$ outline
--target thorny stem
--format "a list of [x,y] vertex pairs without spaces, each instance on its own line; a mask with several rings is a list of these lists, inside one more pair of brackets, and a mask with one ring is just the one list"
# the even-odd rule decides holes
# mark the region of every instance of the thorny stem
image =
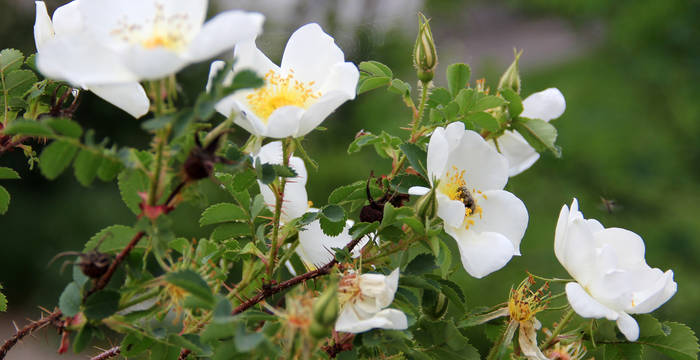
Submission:
[[[271,240],[271,246],[269,258],[267,266],[267,279],[268,281],[272,280],[279,244],[278,243],[281,213],[284,200],[284,194],[287,178],[280,178],[280,185],[275,193],[276,200],[274,217],[273,222],[273,232]],[[291,138],[287,138],[284,142],[283,147],[283,162],[284,166],[289,166],[289,159],[291,155],[290,152],[294,151]]]
[[116,356],[120,354],[121,350],[119,346],[116,346],[96,356],[91,358],[91,360],[104,360]]
[[429,86],[430,82],[421,82],[422,87],[421,92],[421,98],[418,109],[417,113],[414,113],[414,117],[413,124],[411,132],[411,137],[410,142],[414,143],[417,139],[416,136],[416,132],[422,120],[429,92]]
[[10,339],[6,340],[4,344],[0,348],[0,360],[5,358],[5,357],[8,352],[15,344],[26,336],[37,330],[42,328],[47,325],[56,321],[62,316],[62,312],[60,310],[56,310],[56,311],[41,319],[37,321],[32,322],[23,328],[17,331]]
[[157,192],[159,185],[160,181],[160,177],[162,169],[164,148],[167,136],[166,137],[165,132],[161,132],[160,136],[156,136],[156,141],[158,142],[156,146],[156,150],[155,167],[149,192],[148,197],[148,205],[155,206],[157,199]]
[[93,288],[86,294],[85,298],[98,291],[104,288],[108,284],[110,280],[117,268],[125,259],[128,255],[135,247],[141,239],[145,234],[145,231],[141,231],[136,234],[123,250],[119,253],[108,269],[98,280],[95,284]]
[[541,350],[545,350],[556,343],[558,341],[557,337],[562,331],[568,323],[572,318],[574,314],[574,310],[570,309],[563,317],[559,322],[548,338],[546,342],[540,347]]

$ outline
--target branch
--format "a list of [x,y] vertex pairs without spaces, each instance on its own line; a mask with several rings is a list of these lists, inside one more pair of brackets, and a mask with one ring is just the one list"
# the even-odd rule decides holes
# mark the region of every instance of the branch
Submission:
[[[311,279],[328,274],[337,263],[337,259],[334,259],[318,269],[302,274],[273,286],[261,289],[255,296],[239,305],[233,310],[232,314],[235,315],[240,313],[269,297],[293,286]],[[362,237],[358,237],[347,244],[346,248],[349,252],[358,244]]]
[[135,235],[129,243],[117,256],[108,269],[98,280],[95,284],[93,288],[86,294],[85,298],[98,291],[104,288],[108,284],[110,280],[117,268],[134,248],[145,234],[145,231],[140,231]]
[[5,358],[8,351],[19,341],[26,336],[37,330],[42,328],[47,325],[56,321],[62,316],[62,312],[60,310],[56,310],[56,311],[41,319],[33,322],[18,331],[0,347],[0,360]]
[[103,360],[108,359],[117,355],[120,354],[121,350],[119,346],[116,346],[96,356],[91,358],[91,360]]

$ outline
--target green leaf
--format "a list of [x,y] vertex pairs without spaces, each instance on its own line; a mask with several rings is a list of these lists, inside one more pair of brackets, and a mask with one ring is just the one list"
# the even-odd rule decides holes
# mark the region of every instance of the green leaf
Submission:
[[250,234],[251,229],[249,224],[240,222],[234,223],[228,223],[220,225],[214,229],[211,235],[212,240],[217,241],[222,241],[247,235],[251,235]]
[[24,59],[24,55],[21,51],[14,49],[5,49],[0,52],[0,72],[7,73],[19,69],[23,63]]
[[391,77],[367,77],[369,78],[364,78],[358,83],[357,92],[359,94],[384,86],[389,86],[391,83]]
[[32,120],[21,119],[17,119],[11,123],[8,127],[4,129],[3,133],[7,135],[14,135],[35,136],[39,137],[52,136],[53,132],[50,127],[42,123]]
[[187,269],[181,271],[168,273],[165,278],[170,283],[187,291],[195,297],[209,304],[213,307],[215,304],[215,299],[209,286],[200,275],[192,270]]
[[105,181],[111,181],[118,176],[124,167],[122,163],[114,158],[110,157],[103,157],[97,172],[97,176],[100,180]]
[[665,322],[661,325],[665,328],[667,334],[647,337],[641,337],[637,342],[651,347],[676,360],[695,360],[700,349],[698,344],[698,340],[693,330],[683,324],[675,322]]
[[143,336],[143,337],[134,332],[129,332],[124,338],[121,343],[120,347],[122,356],[127,357],[135,356],[147,350],[153,344],[153,340],[147,337]]
[[234,343],[237,349],[242,352],[248,352],[254,349],[256,349],[265,338],[263,334],[258,332],[248,332],[244,324],[239,322],[235,328]]
[[448,90],[444,88],[436,88],[432,89],[428,100],[428,104],[434,107],[438,105],[442,105],[444,106],[448,104],[452,100],[452,96]]
[[414,186],[430,187],[430,184],[422,177],[411,174],[403,174],[394,177],[391,181],[391,185],[400,193],[407,194],[409,189]]
[[377,61],[364,61],[359,64],[359,70],[373,76],[378,76],[393,77],[393,73],[389,67]]
[[427,155],[426,151],[422,149],[418,146],[414,144],[410,143],[405,143],[400,145],[400,149],[406,156],[411,166],[420,174],[427,179],[427,172],[426,167]]
[[141,212],[139,205],[142,201],[141,197],[137,194],[140,192],[147,192],[150,185],[150,181],[147,175],[143,171],[136,169],[127,169],[119,174],[118,178],[118,185],[122,199],[129,209],[135,214],[140,214]]
[[94,180],[97,175],[100,166],[102,162],[102,157],[91,150],[87,149],[82,149],[77,156],[73,165],[75,176],[79,183],[85,186],[89,186]]
[[[7,310],[7,306],[8,304],[6,296],[4,294],[0,293],[0,312],[6,312]],[[0,289],[2,289],[2,287],[0,284]]]
[[492,95],[487,95],[479,98],[476,102],[475,106],[471,111],[477,112],[499,107],[507,103],[507,101],[500,97]]
[[500,127],[498,120],[488,113],[484,112],[476,112],[466,117],[465,121],[469,121],[481,128],[491,132],[495,132],[499,131]]
[[75,338],[73,342],[73,350],[76,354],[82,352],[90,343],[92,339],[96,329],[88,324],[85,324],[79,331]]
[[337,204],[342,203],[348,201],[347,197],[355,191],[364,187],[366,183],[363,181],[359,181],[352,184],[343,186],[337,188],[332,191],[328,198],[328,204]]
[[321,216],[319,220],[320,225],[323,232],[325,234],[332,237],[337,236],[341,233],[346,225],[345,221],[336,222],[329,220],[326,216]]
[[468,65],[461,63],[456,63],[448,66],[446,72],[447,80],[448,84],[448,88],[453,98],[457,95],[461,89],[465,88],[469,80],[471,72],[470,68]]
[[606,360],[616,359],[633,360],[641,360],[642,356],[643,348],[641,344],[635,343],[622,343],[618,344],[605,344],[604,355]]
[[[265,185],[271,184],[276,178],[275,170],[272,164],[267,164],[261,164],[263,165],[257,164],[256,166],[257,178]],[[259,164],[259,158],[257,161]]]
[[5,74],[5,85],[4,90],[7,95],[17,97],[21,96],[30,89],[31,89],[34,83],[38,80],[35,74],[30,70],[16,70]]
[[93,320],[100,320],[108,317],[116,313],[119,307],[120,294],[116,291],[110,290],[102,290],[89,296],[86,300],[84,313],[87,318]]
[[39,158],[39,166],[42,173],[48,179],[52,180],[58,177],[70,164],[78,150],[78,146],[67,141],[61,140],[57,140],[44,148]]
[[[84,245],[84,252],[95,250],[105,253],[118,253],[133,239],[138,232],[137,230],[131,227],[123,225],[111,225],[101,230],[90,238],[90,240]],[[145,248],[147,246],[144,241],[137,243],[137,247]],[[99,243],[99,249],[96,248]]]
[[272,164],[272,166],[275,172],[278,177],[291,178],[296,177],[297,175],[296,171],[293,169],[291,167],[277,164]]
[[408,274],[421,275],[431,272],[435,269],[437,269],[434,256],[430,254],[420,254],[413,259],[406,267],[402,273]]
[[255,171],[251,170],[247,170],[236,174],[233,181],[233,187],[236,192],[240,192],[249,188],[253,184],[254,184],[257,177]]
[[80,125],[76,122],[70,119],[66,118],[51,118],[45,121],[46,124],[57,133],[63,135],[73,138],[78,138],[82,135],[83,131]]
[[516,118],[522,113],[523,109],[522,101],[519,95],[513,90],[509,88],[501,89],[501,94],[508,102],[508,110],[512,118]]
[[539,119],[534,119],[520,118],[513,123],[513,127],[522,135],[533,148],[539,152],[549,150],[553,152],[555,156],[560,157],[561,155],[561,150],[555,143],[557,136],[557,131],[555,127],[546,121]]
[[388,91],[406,97],[410,97],[411,87],[408,83],[398,79],[392,79],[390,87],[389,85]]
[[343,222],[347,219],[345,212],[343,208],[337,205],[326,205],[322,210],[322,214],[329,220],[333,222]]
[[66,287],[62,293],[59,298],[59,308],[65,316],[75,316],[79,312],[82,301],[81,289],[77,283],[71,281]]
[[9,204],[11,199],[9,192],[2,186],[0,186],[0,215],[5,214],[9,208]]
[[20,179],[20,175],[14,170],[10,168],[4,167],[0,167],[0,179],[9,179],[11,180],[16,179]]
[[201,227],[202,226],[223,222],[240,221],[249,220],[246,212],[236,204],[230,203],[219,203],[211,206],[204,211],[199,221]]

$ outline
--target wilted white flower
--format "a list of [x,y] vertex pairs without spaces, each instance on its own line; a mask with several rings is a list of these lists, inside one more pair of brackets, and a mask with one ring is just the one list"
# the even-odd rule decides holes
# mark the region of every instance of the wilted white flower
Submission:
[[359,275],[354,272],[347,273],[340,282],[339,287],[341,310],[335,326],[335,331],[342,332],[360,333],[375,328],[403,330],[408,327],[406,315],[402,311],[395,309],[386,309],[393,301],[395,293],[398,289],[399,269],[397,268],[390,275],[386,276],[379,274],[365,274]]
[[[82,19],[78,11],[78,0],[76,0],[56,9],[53,15],[53,22],[49,15],[45,3],[41,1],[36,1],[36,19],[34,29],[35,42],[38,53],[43,53],[44,45],[52,40],[57,36],[69,36],[83,31]],[[92,92],[106,101],[120,108],[136,118],[140,117],[148,112],[150,103],[148,98],[143,88],[138,82],[134,81],[117,84],[97,84],[79,83],[70,81],[75,85]]]
[[[510,130],[506,130],[503,135],[497,138],[498,150],[507,158],[509,165],[508,172],[509,176],[515,176],[531,167],[541,156],[528,143],[521,135],[516,132]],[[523,100],[523,112],[518,116],[526,118],[540,119],[548,122],[559,117],[564,113],[566,106],[565,100],[561,92],[555,88],[548,88],[548,89],[532,94]],[[493,140],[489,140],[489,144],[496,148],[496,146]]]
[[557,259],[576,281],[565,284],[567,297],[574,311],[583,317],[590,318],[605,318],[616,321],[619,329],[629,341],[637,341],[639,334],[639,327],[636,320],[628,314],[650,313],[672,297],[677,289],[677,285],[673,280],[673,271],[669,270],[664,273],[660,269],[649,267],[645,260],[645,246],[641,237],[630,231],[619,228],[605,228],[595,219],[584,219],[578,208],[577,200],[573,199],[570,210],[565,204],[561,210],[556,228],[554,248]]
[[[343,52],[335,43],[333,38],[324,32],[318,24],[312,23],[300,28],[292,34],[286,46],[280,66],[275,65],[256,47],[253,41],[242,43],[236,46],[234,54],[236,58],[234,72],[243,69],[252,69],[265,78],[266,84],[259,89],[239,91],[219,102],[216,109],[227,118],[233,112],[238,112],[234,122],[252,134],[260,136],[278,138],[303,136],[318,126],[329,115],[344,102],[355,98],[359,73],[354,64],[345,61]],[[224,67],[224,62],[213,62],[210,73],[215,73]]]
[[[208,0],[76,0],[56,10],[53,21],[54,36],[49,36],[50,25],[43,14],[41,22],[37,25],[39,52],[36,65],[44,75],[50,78],[66,81],[76,86],[87,87],[98,95],[106,93],[109,101],[115,100],[132,90],[140,90],[138,95],[127,95],[140,101],[139,106],[143,104],[143,91],[136,82],[143,80],[161,79],[176,72],[191,63],[205,60],[233,47],[237,42],[252,41],[261,31],[264,18],[261,14],[227,10],[204,24]],[[143,107],[137,107],[138,111],[130,108],[133,104],[123,99],[129,105],[124,108],[135,116],[141,115]],[[42,13],[46,8],[39,4]]]
[[[433,185],[438,181],[436,196],[438,205],[437,214],[444,222],[445,231],[456,240],[459,247],[462,263],[467,272],[474,277],[480,278],[503,267],[515,255],[520,255],[519,247],[528,223],[528,213],[522,201],[509,192],[502,190],[508,181],[508,166],[506,158],[496,151],[478,134],[472,131],[465,131],[463,122],[454,122],[445,127],[435,129],[428,144],[427,161],[428,175]],[[412,187],[409,192],[415,195],[424,195],[430,190],[422,187]]]

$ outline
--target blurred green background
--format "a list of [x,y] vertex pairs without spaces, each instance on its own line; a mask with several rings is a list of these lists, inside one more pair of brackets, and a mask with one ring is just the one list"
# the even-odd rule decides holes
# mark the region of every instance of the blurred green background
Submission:
[[[354,21],[343,1],[296,1],[291,13],[267,14],[266,31],[257,43],[277,60],[290,33],[304,22],[319,21],[337,40],[351,61],[378,60],[387,64],[403,79],[415,84],[410,55],[416,24],[415,10],[420,10],[430,17],[441,60],[436,83],[444,87],[444,67],[452,62],[466,62],[473,66],[472,81],[484,77],[492,88],[511,59],[513,46],[524,50],[521,69],[524,96],[549,87],[558,87],[567,99],[567,111],[555,122],[564,154],[560,160],[546,153],[531,169],[509,181],[509,189],[524,201],[528,208],[531,221],[522,244],[522,257],[513,259],[506,268],[479,281],[463,276],[474,293],[467,294],[470,305],[488,305],[504,300],[511,285],[519,282],[528,270],[544,276],[567,276],[552,254],[553,231],[560,207],[576,196],[586,217],[597,218],[607,227],[624,227],[640,234],[646,241],[647,261],[651,266],[674,270],[679,293],[655,313],[662,319],[684,322],[700,330],[700,262],[700,105],[696,99],[700,91],[699,1],[620,0],[613,2],[601,0],[415,1],[376,1],[371,9],[363,7]],[[95,183],[91,188],[82,188],[68,172],[52,183],[29,169],[21,153],[9,153],[0,158],[0,165],[19,169],[23,180],[3,183],[13,196],[9,212],[0,218],[0,278],[12,313],[19,317],[36,317],[36,305],[52,308],[71,274],[59,274],[59,264],[46,265],[57,252],[81,249],[89,237],[110,224],[133,224],[134,217],[120,200],[116,184]],[[368,149],[349,157],[344,150],[361,128],[375,133],[385,129],[399,133],[411,116],[398,97],[377,89],[345,105],[323,124],[328,131],[316,131],[304,139],[309,153],[321,164],[318,172],[311,171],[307,188],[312,202],[322,206],[332,188],[366,178],[371,170],[384,174],[390,166]],[[92,95],[86,95],[76,117],[85,127],[94,128],[98,138],[108,136],[120,145],[146,147],[148,139],[135,120]],[[27,53],[33,52],[33,3],[25,0],[1,0],[0,5],[0,48],[15,47]],[[205,236],[210,229],[200,229],[197,224],[200,208],[183,206],[173,214],[183,236]],[[190,66],[178,76],[186,93],[192,97],[205,86],[207,63]],[[219,2],[219,9],[238,7],[276,11],[267,2],[231,1]],[[602,204],[601,197],[617,200],[619,208],[610,214]],[[63,2],[47,1],[50,12]],[[209,186],[211,198],[224,196]],[[244,131],[237,131],[236,137],[245,139]]]

